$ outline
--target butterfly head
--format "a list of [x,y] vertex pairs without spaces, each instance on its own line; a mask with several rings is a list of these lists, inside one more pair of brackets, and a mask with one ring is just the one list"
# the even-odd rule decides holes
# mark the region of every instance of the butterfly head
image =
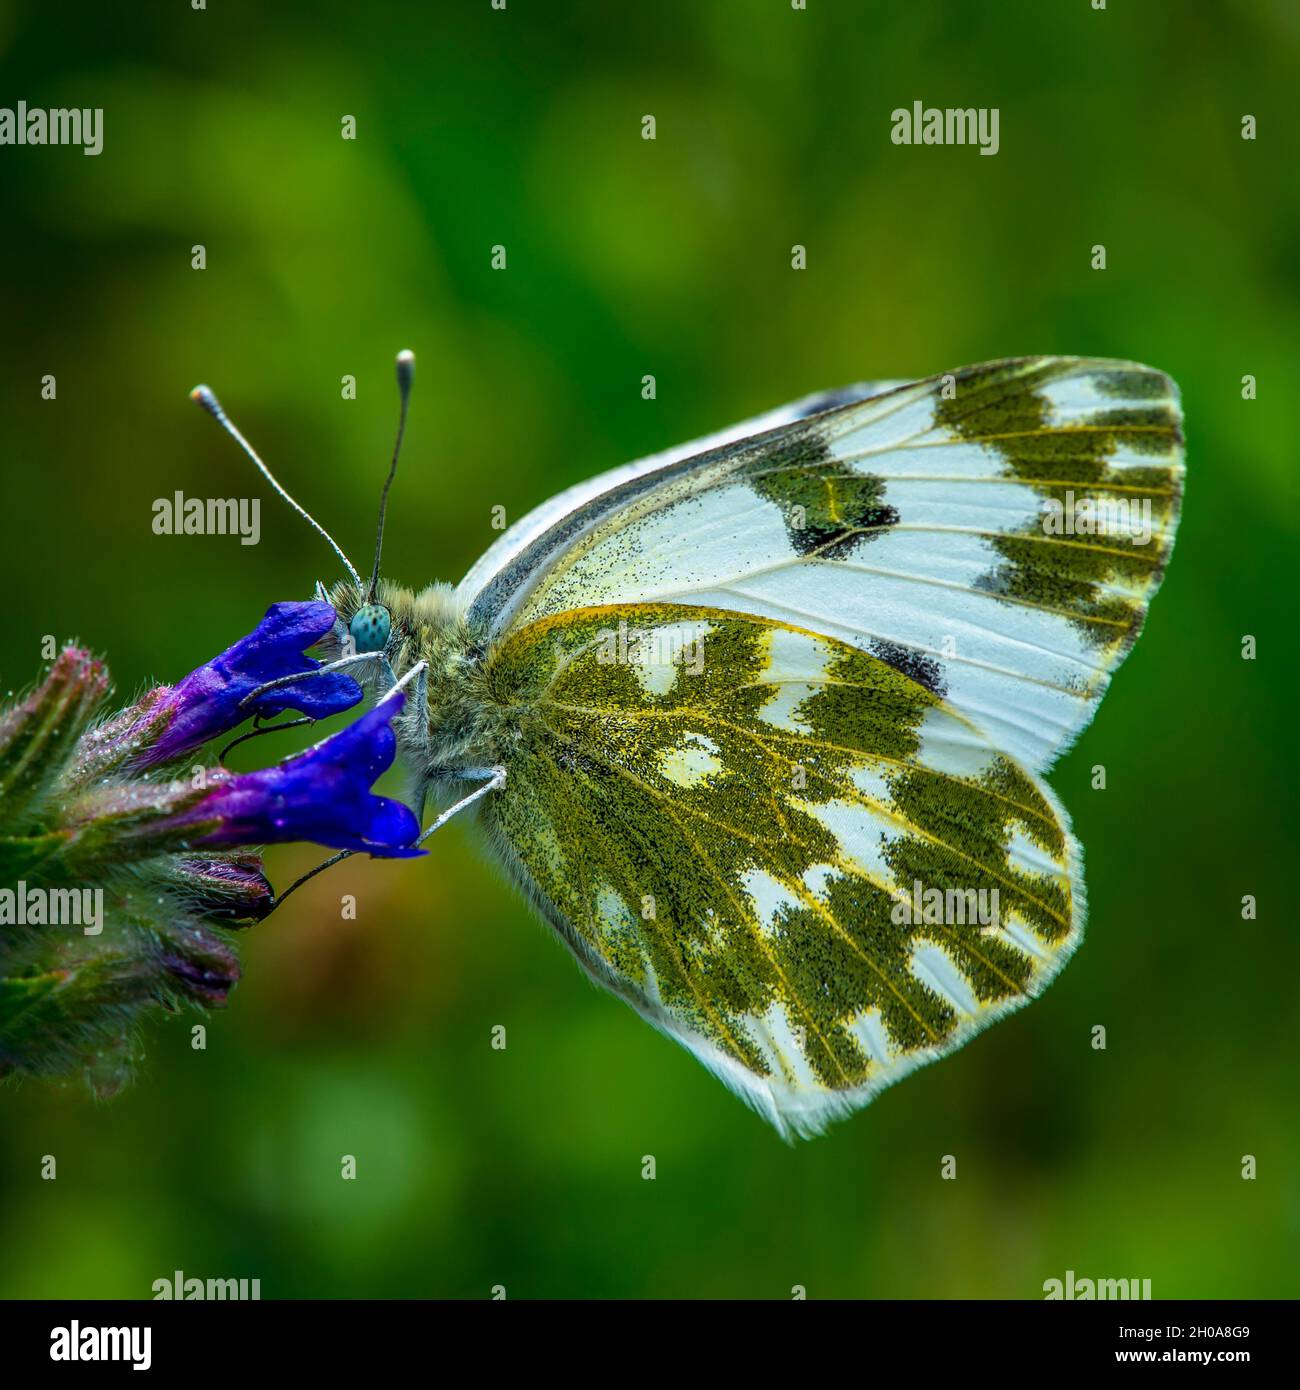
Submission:
[[[329,659],[373,654],[382,657],[394,668],[417,658],[411,656],[416,625],[413,621],[410,591],[385,579],[378,579],[372,591],[366,580],[343,579],[334,584],[318,588],[318,596],[328,601],[335,610],[336,621],[333,633],[321,642],[322,650]],[[368,666],[363,665],[352,672],[355,678],[366,681],[371,673]]]
[[[453,646],[465,652],[473,648],[462,602],[451,584],[434,583],[419,591],[381,578],[371,599],[367,585],[347,580],[319,589],[318,594],[332,605],[338,618],[333,633],[322,640],[321,649],[329,658],[370,653],[381,654],[398,677],[419,659],[429,663],[431,681],[437,681],[444,649]],[[359,679],[367,679],[365,666],[352,673]]]

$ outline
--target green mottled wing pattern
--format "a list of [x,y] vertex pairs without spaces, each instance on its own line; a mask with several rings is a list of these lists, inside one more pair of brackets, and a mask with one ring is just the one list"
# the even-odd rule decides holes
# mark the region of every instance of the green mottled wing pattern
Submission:
[[945,1054],[1044,987],[1079,942],[1083,911],[1077,854],[1064,814],[1039,779],[1001,751],[922,679],[855,645],[772,618],[698,605],[625,603],[552,614],[509,632],[492,650],[485,673],[492,701],[509,712],[513,735],[504,787],[483,803],[485,824],[508,866],[593,976],[698,1056],[785,1135],[815,1133],[917,1066]]

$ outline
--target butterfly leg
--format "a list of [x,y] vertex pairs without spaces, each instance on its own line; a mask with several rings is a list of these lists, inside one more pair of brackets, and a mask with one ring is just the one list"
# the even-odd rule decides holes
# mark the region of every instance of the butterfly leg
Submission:
[[[367,652],[341,658],[322,665],[315,670],[278,678],[263,684],[252,691],[241,700],[240,707],[246,706],[268,692],[289,685],[297,684],[305,680],[337,670],[362,661],[381,660],[386,668],[387,664],[380,653],[371,653]],[[389,675],[392,675],[391,668],[388,668]]]
[[375,681],[377,699],[383,700],[398,685],[398,679],[392,666],[383,652],[370,653],[378,663]]
[[[399,682],[389,662],[384,658],[380,670],[381,700],[414,678],[413,698],[402,717],[402,737],[404,756],[409,756],[416,764],[427,763],[430,738],[428,718],[428,667],[426,662],[420,660]],[[422,814],[423,804],[414,807],[418,815]]]
[[458,769],[449,775],[469,780],[482,780],[482,784],[439,815],[420,835],[414,842],[416,846],[420,845],[458,813],[467,808],[487,793],[504,785],[507,774],[504,766]]

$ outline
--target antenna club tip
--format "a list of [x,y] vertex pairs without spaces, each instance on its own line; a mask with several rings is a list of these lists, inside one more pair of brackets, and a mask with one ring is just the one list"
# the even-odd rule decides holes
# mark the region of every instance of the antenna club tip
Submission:
[[412,385],[415,367],[415,355],[411,350],[407,349],[398,353],[396,359],[396,372],[399,389],[403,394],[408,393]]
[[210,413],[216,415],[220,408],[216,397],[207,385],[199,384],[189,394],[189,398]]

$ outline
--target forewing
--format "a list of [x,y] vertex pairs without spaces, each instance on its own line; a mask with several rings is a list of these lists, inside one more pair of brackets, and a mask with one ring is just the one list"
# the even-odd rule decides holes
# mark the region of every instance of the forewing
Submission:
[[458,586],[458,594],[464,607],[476,602],[479,616],[490,615],[494,626],[499,627],[503,608],[511,604],[521,583],[538,566],[537,555],[552,552],[558,535],[565,532],[572,518],[608,511],[608,495],[655,474],[661,481],[666,469],[719,452],[739,442],[815,415],[875,396],[905,383],[895,381],[873,381],[814,393],[706,436],[626,464],[584,480],[550,498],[518,520],[483,553]]
[[1140,628],[1173,543],[1182,485],[1182,435],[1176,387],[1166,375],[1137,364],[1082,358],[1028,358],[991,363],[911,384],[652,468],[650,460],[590,485],[519,534],[494,570],[477,568],[461,591],[476,619],[498,634],[575,608],[650,600],[738,610],[813,629],[871,653],[940,694],[994,744],[1036,771],[1047,767],[1082,728]]
[[1077,944],[1083,925],[1077,853],[1064,816],[1045,788],[928,688],[881,658],[821,634],[765,618],[691,605],[641,604],[563,612],[510,632],[488,660],[487,687],[517,732],[504,786],[485,802],[485,820],[507,865],[592,975],[688,1048],[785,1134],[813,1134],[917,1066],[945,1054],[1043,988]]

